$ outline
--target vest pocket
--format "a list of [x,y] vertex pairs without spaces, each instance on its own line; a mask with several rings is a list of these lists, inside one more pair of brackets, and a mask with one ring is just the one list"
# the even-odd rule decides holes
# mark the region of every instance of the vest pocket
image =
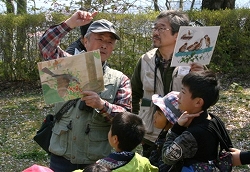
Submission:
[[109,144],[108,139],[108,135],[109,127],[103,127],[97,128],[93,127],[92,128],[90,124],[90,131],[88,134],[88,138],[85,143],[87,144],[88,149],[88,153],[87,155],[90,160],[96,160],[105,157],[111,153],[111,147]]
[[[60,156],[64,155],[67,149],[68,131],[67,125],[60,125],[56,123],[52,130],[52,134],[50,142],[49,151],[59,156]],[[68,122],[64,121],[66,123],[70,123],[70,118]]]
[[153,110],[155,109],[150,106],[141,106],[140,109],[139,116],[143,121],[145,127],[146,133],[152,133],[154,129],[153,118]]
[[154,72],[150,71],[148,72],[146,71],[144,76],[142,77],[143,89],[143,90],[148,91],[153,91],[154,89]]

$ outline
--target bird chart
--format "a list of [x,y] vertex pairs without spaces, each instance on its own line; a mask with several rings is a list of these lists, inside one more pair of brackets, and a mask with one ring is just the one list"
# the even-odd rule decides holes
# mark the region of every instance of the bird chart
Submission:
[[73,99],[83,97],[82,92],[87,90],[90,91],[94,91],[98,93],[104,90],[104,86],[103,73],[100,53],[98,49],[94,51],[86,52],[78,54],[73,56],[46,61],[38,63],[38,67],[40,78],[44,99],[46,104],[50,104],[58,102],[62,102]]
[[179,32],[175,46],[173,56],[171,63],[171,66],[189,66],[190,63],[196,62],[205,65],[209,64],[215,47],[220,27],[221,26],[205,26],[199,27],[185,26],[181,26]]

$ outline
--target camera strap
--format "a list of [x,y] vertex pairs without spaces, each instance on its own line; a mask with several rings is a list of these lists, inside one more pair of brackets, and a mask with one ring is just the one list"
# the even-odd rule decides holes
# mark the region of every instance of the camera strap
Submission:
[[155,65],[154,78],[154,95],[156,92],[156,81],[157,73],[157,69],[160,65],[160,59],[157,54],[156,52],[155,56],[156,54],[155,61]]
[[75,105],[80,98],[78,98],[76,99],[70,100],[65,103],[61,108],[55,115],[55,118],[57,122],[59,122],[63,115],[65,113],[74,105]]

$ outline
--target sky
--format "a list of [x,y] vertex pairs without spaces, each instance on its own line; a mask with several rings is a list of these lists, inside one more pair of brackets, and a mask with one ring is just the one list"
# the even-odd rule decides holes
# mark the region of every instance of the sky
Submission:
[[[41,7],[45,9],[50,7],[50,3],[46,4],[45,1],[45,0],[38,0],[31,1],[28,0],[28,8],[34,6],[34,1],[36,2],[36,6],[37,8],[41,8]],[[242,8],[240,7],[250,8],[250,0],[236,0],[235,5],[236,3],[236,8]],[[139,0],[135,3],[138,4],[145,5],[149,6],[152,5],[152,0]],[[191,4],[191,0],[184,0],[184,10],[188,10],[190,8]],[[0,13],[4,13],[2,12],[6,10],[6,9],[4,4],[0,0]],[[57,2],[60,2],[62,4],[67,4],[71,1],[69,0],[61,0]],[[160,6],[164,6],[165,0],[160,0],[158,1],[160,5]],[[198,4],[201,4],[202,0],[196,0],[197,5]],[[200,5],[198,5],[197,8],[200,8]],[[46,0],[47,1],[52,1],[50,0]],[[129,0],[132,1],[134,0]]]

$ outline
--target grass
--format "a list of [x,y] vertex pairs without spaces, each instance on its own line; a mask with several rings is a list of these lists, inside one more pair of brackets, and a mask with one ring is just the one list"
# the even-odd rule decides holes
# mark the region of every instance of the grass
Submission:
[[[34,86],[24,86],[23,84],[21,89],[17,82],[14,86],[7,89],[0,90],[0,155],[1,153],[0,162],[0,171],[3,172],[11,172],[9,171],[19,172],[35,164],[48,166],[49,162],[49,158],[45,151],[44,151],[33,141],[33,137],[40,126],[43,119],[49,113],[53,113],[53,106],[45,104],[42,95],[40,87],[36,87],[35,89],[29,89]],[[241,79],[221,79],[222,85],[221,97],[217,104],[210,109],[211,112],[221,117],[224,121],[232,139],[234,146],[243,150],[250,150],[250,84],[249,79],[242,82]],[[234,167],[233,172],[243,172],[250,171],[250,167],[246,165],[239,167]],[[6,83],[0,83],[0,89],[4,87],[1,85]]]

